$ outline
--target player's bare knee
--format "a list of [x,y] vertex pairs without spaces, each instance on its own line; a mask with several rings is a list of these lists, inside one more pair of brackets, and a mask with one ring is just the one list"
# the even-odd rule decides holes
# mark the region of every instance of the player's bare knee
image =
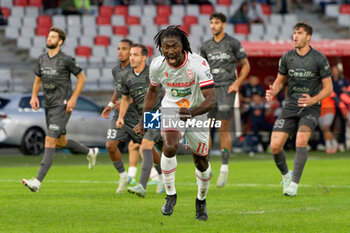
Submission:
[[46,136],[45,139],[45,148],[54,148],[56,147],[57,139],[52,137]]
[[116,151],[118,144],[117,142],[111,141],[107,141],[106,144],[106,149],[107,149],[109,153],[114,153]]
[[164,150],[164,155],[169,158],[174,157],[176,155],[177,149],[177,145],[165,145]]
[[280,144],[276,143],[270,143],[270,146],[272,154],[277,154],[281,152],[282,150],[282,146]]
[[296,147],[306,147],[308,143],[308,140],[304,138],[297,138],[296,141]]
[[143,150],[148,149],[152,149],[154,145],[153,141],[151,141],[147,139],[143,139],[141,145],[140,149]]
[[208,160],[206,156],[201,156],[193,154],[194,162],[197,169],[201,172],[203,172],[207,170],[209,165]]

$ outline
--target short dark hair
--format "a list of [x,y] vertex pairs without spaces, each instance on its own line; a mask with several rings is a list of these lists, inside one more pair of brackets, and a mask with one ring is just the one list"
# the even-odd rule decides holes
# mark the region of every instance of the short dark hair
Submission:
[[141,54],[145,56],[148,56],[148,51],[147,47],[142,44],[140,44],[134,43],[136,44],[132,44],[131,48],[136,47],[141,48]]
[[223,13],[219,12],[215,12],[211,14],[210,19],[210,20],[214,18],[221,20],[224,24],[225,22],[226,24],[227,18]]
[[119,42],[124,42],[129,44],[130,47],[132,47],[133,43],[134,42],[129,39],[125,38],[123,39]]
[[188,34],[182,30],[180,29],[180,25],[171,25],[164,29],[160,30],[156,35],[154,38],[155,43],[161,54],[163,54],[161,48],[163,38],[168,37],[176,37],[180,39],[182,44],[183,50],[182,52],[188,52],[192,53],[191,46],[190,48],[190,43],[188,39]]
[[51,27],[50,30],[50,32],[54,32],[58,33],[59,37],[59,39],[63,40],[62,41],[62,45],[66,38],[66,33],[61,29],[57,27]]
[[299,29],[302,28],[308,33],[306,34],[312,35],[313,31],[313,29],[311,25],[306,22],[299,22],[295,25],[293,30]]

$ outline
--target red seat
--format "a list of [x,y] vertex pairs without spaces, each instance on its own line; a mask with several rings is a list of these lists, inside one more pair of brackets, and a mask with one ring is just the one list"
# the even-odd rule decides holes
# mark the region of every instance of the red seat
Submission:
[[114,26],[113,29],[113,33],[116,35],[121,35],[125,37],[129,34],[127,26]]
[[267,16],[271,15],[271,6],[268,4],[261,4],[263,14],[265,15],[269,15]]
[[139,25],[140,23],[140,18],[136,16],[127,16],[126,19],[126,24],[129,25]]
[[189,36],[190,31],[190,27],[187,25],[181,25],[180,28],[182,30],[188,34]]
[[86,46],[78,46],[76,49],[76,55],[79,56],[90,57],[91,55],[91,48]]
[[153,47],[148,45],[146,45],[146,46],[148,50],[148,57],[152,57],[154,54]]
[[36,36],[42,36],[47,37],[49,33],[50,29],[50,27],[46,27],[38,26],[37,27],[35,31],[36,32]]
[[98,16],[96,19],[96,23],[99,25],[110,25],[111,23],[110,17]]
[[106,17],[111,17],[111,16],[113,13],[113,8],[110,6],[100,6],[99,9],[99,16]]
[[95,45],[96,45],[107,46],[105,47],[109,46],[110,42],[110,41],[109,37],[105,36],[96,36],[94,40]]
[[0,7],[1,9],[1,11],[4,17],[7,18],[9,17],[11,13],[10,14],[10,9],[6,7]]
[[166,16],[156,16],[154,19],[155,24],[159,26],[164,25],[170,24],[169,23],[169,18]]
[[200,14],[205,15],[210,15],[214,12],[214,8],[213,6],[209,4],[204,4],[206,5],[201,5],[200,8]]
[[248,35],[250,33],[249,30],[249,25],[247,24],[235,24],[235,33],[237,34],[241,34]]
[[188,15],[187,15],[183,17],[183,21],[184,25],[188,25],[197,24],[198,22],[198,20],[196,16]]
[[223,5],[230,6],[231,4],[231,0],[217,0],[217,4],[219,5]]
[[28,5],[28,6],[41,7],[42,7],[42,0],[29,0]]
[[117,15],[122,15],[126,17],[128,14],[128,7],[126,6],[116,6],[114,9],[114,14]]
[[38,15],[37,22],[37,26],[40,27],[50,28],[52,25],[52,23],[51,16],[47,15],[40,15],[39,17]]
[[13,3],[14,6],[19,6],[26,7],[27,5],[27,0],[14,0]]
[[350,14],[350,4],[342,4],[340,7],[339,12],[342,14]]
[[157,8],[157,16],[165,16],[169,17],[167,16],[171,15],[171,6],[167,5],[158,5]]

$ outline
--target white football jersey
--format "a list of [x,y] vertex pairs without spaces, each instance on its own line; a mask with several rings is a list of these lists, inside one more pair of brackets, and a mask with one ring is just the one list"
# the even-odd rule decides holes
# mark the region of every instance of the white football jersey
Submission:
[[150,69],[150,81],[152,86],[157,86],[161,84],[165,90],[165,95],[162,101],[162,107],[178,108],[182,107],[189,108],[197,108],[205,99],[202,94],[201,88],[207,86],[213,86],[214,84],[213,78],[210,72],[210,68],[208,62],[202,57],[197,54],[185,53],[185,59],[182,65],[178,67],[173,67],[168,64],[164,56],[158,56],[151,62]]

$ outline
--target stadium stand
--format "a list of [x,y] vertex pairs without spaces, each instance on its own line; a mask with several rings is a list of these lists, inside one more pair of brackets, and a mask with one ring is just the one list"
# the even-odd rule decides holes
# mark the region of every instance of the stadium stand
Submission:
[[[121,38],[127,37],[136,42],[144,43],[149,48],[151,57],[159,54],[153,43],[153,37],[159,30],[170,24],[182,25],[182,29],[189,33],[189,37],[194,52],[198,52],[202,43],[211,37],[209,26],[209,15],[215,11],[223,12],[230,18],[240,7],[243,0],[220,0],[212,1],[213,5],[141,5],[119,6],[103,5],[99,7],[95,15],[52,15],[43,15],[42,0],[0,0],[0,6],[4,15],[8,20],[8,25],[4,30],[6,39],[16,40],[16,49],[27,50],[29,58],[33,60],[44,51],[45,38],[51,25],[65,29],[68,36],[63,48],[66,53],[76,57],[84,68],[91,67],[101,70],[92,74],[101,74],[101,80],[105,80],[103,68],[112,67],[116,60],[116,47]],[[265,24],[227,24],[226,32],[242,41],[259,41],[290,40],[292,26],[300,19],[300,15],[293,13],[283,15],[274,13],[269,4],[261,4],[265,19]],[[350,4],[335,5],[331,4],[325,7],[325,15],[329,17],[336,17],[339,25],[350,28]],[[315,39],[321,38],[322,34],[316,31],[313,37]],[[101,82],[95,82],[102,88],[107,86],[105,81]]]

